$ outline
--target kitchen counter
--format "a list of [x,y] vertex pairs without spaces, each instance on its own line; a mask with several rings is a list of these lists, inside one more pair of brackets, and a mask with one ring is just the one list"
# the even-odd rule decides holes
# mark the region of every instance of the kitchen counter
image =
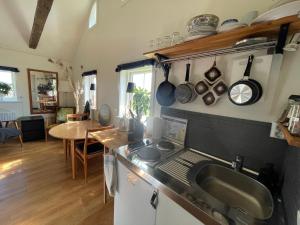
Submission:
[[107,148],[113,150],[118,148],[122,146],[128,145],[128,132],[124,131],[124,132],[116,128],[112,129],[110,129],[102,131],[99,131],[91,133],[91,137],[92,135],[93,137]]
[[[208,204],[204,201],[187,185],[175,178],[164,173],[156,167],[151,167],[146,164],[131,157],[132,155],[127,145],[121,147],[116,151],[117,155],[117,159],[131,171],[156,188],[182,207],[183,208],[206,225],[235,224],[233,221],[228,221],[224,223],[222,219],[220,221],[220,214],[212,209]],[[282,213],[283,211],[281,205],[275,202],[275,207],[274,211],[273,216],[270,220],[262,224],[269,225],[280,225],[284,224],[283,219]],[[183,153],[187,151],[194,151],[190,149],[185,149],[170,157],[172,159]],[[197,152],[197,154],[204,160],[211,160],[211,159]]]

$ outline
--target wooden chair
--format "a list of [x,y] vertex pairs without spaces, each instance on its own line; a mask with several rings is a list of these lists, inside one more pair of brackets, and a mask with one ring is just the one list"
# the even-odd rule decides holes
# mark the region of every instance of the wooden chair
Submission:
[[20,135],[18,135],[19,140],[21,145],[21,149],[23,147],[23,143],[22,132],[18,125],[17,121],[14,121],[14,126],[15,124],[16,129],[20,131]]
[[8,139],[18,137],[19,140],[21,145],[21,151],[23,147],[23,144],[22,133],[18,125],[17,121],[14,121],[15,128],[10,128],[6,127],[4,128],[0,128],[0,138],[2,142],[4,142]]
[[75,150],[75,173],[76,175],[77,165],[77,158],[83,165],[84,173],[85,183],[87,182],[88,168],[88,160],[92,158],[97,158],[97,157],[101,158],[101,157],[104,153],[104,146],[94,139],[90,137],[89,133],[99,131],[101,131],[114,128],[112,127],[114,126],[108,126],[103,128],[95,129],[89,129],[86,131],[85,140],[84,142],[80,143],[77,144]]
[[76,114],[67,114],[67,121],[79,121],[86,120],[88,116],[88,114],[84,113],[80,113]]
[[55,113],[55,121],[51,123],[48,117],[46,117],[45,122],[45,140],[47,143],[48,139],[48,135],[49,131],[51,128],[56,126],[62,123],[67,122],[67,115],[75,112],[75,107],[59,107],[57,111]]

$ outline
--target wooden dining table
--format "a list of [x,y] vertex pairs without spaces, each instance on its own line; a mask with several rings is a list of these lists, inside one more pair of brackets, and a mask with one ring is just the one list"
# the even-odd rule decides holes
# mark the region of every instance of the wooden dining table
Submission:
[[88,129],[96,129],[104,127],[100,125],[98,121],[92,120],[86,120],[84,121],[70,121],[66,123],[61,124],[54,127],[49,130],[49,134],[54,137],[63,140],[65,151],[68,146],[68,143],[70,143],[71,156],[72,166],[72,178],[75,179],[75,142],[79,140],[84,140],[85,138],[87,128]]

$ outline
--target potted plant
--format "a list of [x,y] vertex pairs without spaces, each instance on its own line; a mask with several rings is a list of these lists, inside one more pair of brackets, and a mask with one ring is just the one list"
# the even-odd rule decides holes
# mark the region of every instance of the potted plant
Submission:
[[38,94],[48,95],[48,94],[49,91],[53,91],[54,90],[54,86],[53,85],[50,81],[46,84],[42,84],[42,83],[37,86],[38,92]]
[[8,94],[10,91],[11,90],[11,86],[9,84],[2,82],[0,82],[0,98],[1,98],[6,95],[8,95]]
[[141,117],[149,115],[150,109],[150,94],[146,89],[140,88],[135,88],[133,94],[134,92],[133,98],[132,107],[136,115],[135,114],[134,121],[134,128],[133,130],[135,139],[138,140],[142,139],[144,134],[144,125]]

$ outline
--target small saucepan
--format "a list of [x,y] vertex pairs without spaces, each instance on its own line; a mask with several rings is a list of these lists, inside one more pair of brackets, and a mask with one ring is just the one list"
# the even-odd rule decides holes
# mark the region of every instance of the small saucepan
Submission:
[[243,79],[235,83],[229,88],[228,93],[229,99],[233,104],[242,106],[249,105],[256,103],[261,98],[263,91],[262,87],[258,81],[249,78],[252,65],[254,57],[253,55],[250,55],[248,59],[246,70],[245,70]]
[[186,68],[185,83],[181,84],[180,85],[176,87],[175,93],[175,97],[177,101],[183,104],[191,102],[196,98],[195,88],[193,84],[189,82],[190,68],[190,63],[186,64]]

